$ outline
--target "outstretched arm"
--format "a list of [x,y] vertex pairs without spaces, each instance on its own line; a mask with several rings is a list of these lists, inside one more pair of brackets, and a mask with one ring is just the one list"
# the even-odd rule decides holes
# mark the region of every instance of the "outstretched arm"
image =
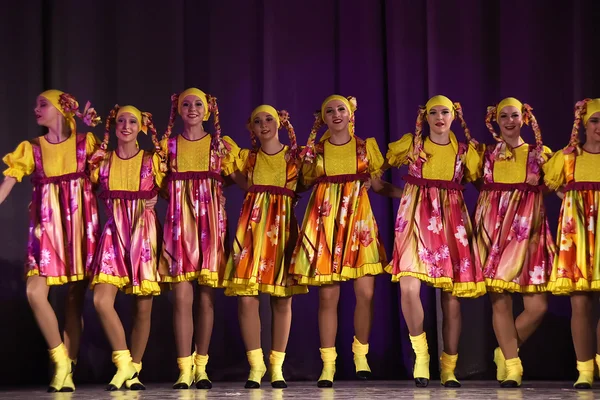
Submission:
[[397,187],[390,183],[379,178],[371,178],[370,183],[371,181],[371,187],[377,194],[388,197],[396,198],[400,199],[402,197],[403,191],[401,188]]
[[248,182],[246,177],[243,173],[238,170],[236,170],[236,171],[230,174],[229,177],[236,184],[243,190],[246,191],[248,190]]
[[14,177],[6,176],[0,186],[0,204],[2,204],[8,196],[12,190],[17,181]]

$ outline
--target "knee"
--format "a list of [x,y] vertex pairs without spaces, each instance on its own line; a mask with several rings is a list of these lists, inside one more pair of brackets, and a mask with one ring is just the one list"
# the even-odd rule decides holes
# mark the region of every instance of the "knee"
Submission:
[[193,290],[190,296],[190,294],[185,292],[186,291],[174,291],[173,298],[174,302],[174,306],[179,309],[183,308],[190,309],[193,307]]
[[405,283],[401,281],[400,287],[401,295],[401,300],[407,302],[405,301],[412,302],[420,301],[420,285],[416,284],[412,282],[408,283],[409,282]]
[[201,287],[200,296],[199,308],[204,312],[212,312],[214,309],[214,305],[212,288],[206,287]]
[[586,316],[591,314],[593,310],[591,298],[585,294],[581,295],[579,294],[575,294],[571,296],[571,301],[572,315],[577,316]]
[[505,314],[513,314],[512,306],[512,302],[507,300],[506,295],[501,294],[499,295],[492,295],[492,308],[494,313]]
[[339,286],[324,286],[319,289],[319,308],[323,309],[326,308],[337,308],[339,297]]
[[271,302],[271,307],[273,312],[277,314],[284,314],[291,313],[291,298],[274,298]]
[[355,288],[355,294],[357,303],[364,303],[371,304],[373,300],[374,292],[374,287],[372,286],[367,286],[363,285],[363,286]]
[[532,312],[540,318],[544,316],[547,312],[548,306],[546,299],[545,298],[542,300],[537,302],[530,306],[531,312]]
[[461,309],[460,302],[457,297],[452,296],[448,293],[442,297],[444,317],[445,319],[449,318],[451,320],[460,320],[461,316]]
[[26,295],[29,303],[32,308],[42,304],[44,302],[48,302],[47,297],[43,291],[37,290],[36,290],[35,286],[27,286],[26,291]]
[[102,292],[94,291],[93,299],[93,303],[96,310],[101,315],[106,313],[110,311],[111,308],[113,308],[113,305],[109,298],[101,293]]
[[135,316],[136,321],[141,322],[146,322],[150,321],[152,309],[152,296],[148,299],[138,299]]

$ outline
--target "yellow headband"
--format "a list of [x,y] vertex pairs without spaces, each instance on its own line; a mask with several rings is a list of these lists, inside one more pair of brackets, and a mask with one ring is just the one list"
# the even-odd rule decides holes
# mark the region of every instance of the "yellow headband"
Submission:
[[211,114],[208,107],[207,96],[202,90],[195,88],[188,88],[179,95],[178,102],[178,112],[181,116],[181,109],[184,99],[188,96],[192,95],[198,97],[202,102],[204,107],[205,113],[203,121],[207,121]]
[[428,115],[430,111],[434,106],[443,106],[448,108],[451,112],[453,117],[455,116],[455,112],[454,105],[450,99],[445,96],[441,95],[436,95],[429,99],[429,100],[426,104],[426,111]]
[[498,120],[500,114],[503,108],[510,106],[514,106],[516,108],[522,113],[523,105],[518,99],[511,97],[507,97],[500,102],[496,108],[496,120]]
[[45,98],[46,99],[65,117],[67,117],[61,106],[59,101],[60,97],[60,96],[65,93],[59,90],[50,89],[52,90],[48,90],[41,93],[40,96]]
[[584,127],[587,123],[587,122],[592,115],[597,112],[600,112],[600,98],[596,98],[587,103],[586,112],[587,113],[583,115],[583,119]]
[[117,113],[116,119],[118,119],[121,115],[125,113],[129,113],[133,115],[137,120],[140,127],[140,131],[144,132],[146,135],[148,126],[144,125],[144,121],[142,117],[142,113],[139,109],[135,107],[130,105],[125,105],[127,106],[120,107],[118,112]]
[[347,98],[343,97],[344,96],[334,94],[326,98],[322,104],[321,109],[321,117],[324,121],[325,119],[325,109],[328,103],[334,100],[338,100],[344,103],[344,104],[348,110],[351,118],[356,108],[350,102]]
[[277,128],[279,129],[281,125],[281,122],[278,114],[275,108],[269,105],[260,105],[253,110],[251,114],[250,120],[253,121],[257,114],[263,112],[268,114],[272,116],[277,122]]

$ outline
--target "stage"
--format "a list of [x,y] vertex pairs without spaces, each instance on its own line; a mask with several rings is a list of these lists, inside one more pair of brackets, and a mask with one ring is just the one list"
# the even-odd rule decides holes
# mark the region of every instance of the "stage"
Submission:
[[527,399],[559,400],[600,398],[600,387],[592,390],[573,390],[571,382],[554,382],[536,381],[526,382],[521,389],[502,389],[493,381],[465,381],[461,389],[449,389],[439,386],[439,381],[433,381],[427,389],[417,389],[411,381],[377,381],[364,384],[354,381],[340,381],[335,383],[335,387],[330,389],[319,389],[314,382],[290,382],[287,389],[272,389],[267,381],[263,384],[263,388],[255,390],[247,390],[243,388],[243,382],[215,382],[213,389],[208,391],[198,390],[172,390],[169,383],[147,385],[147,390],[142,392],[125,391],[105,392],[102,385],[80,385],[75,393],[46,393],[44,388],[37,387],[6,389],[0,389],[0,399],[54,399],[58,400],[79,399],[119,399],[128,400],[159,399],[164,400],[173,399],[192,400],[215,399],[249,399],[253,400],[272,399],[415,399],[423,400],[436,399],[470,399],[477,400],[508,399],[512,400]]

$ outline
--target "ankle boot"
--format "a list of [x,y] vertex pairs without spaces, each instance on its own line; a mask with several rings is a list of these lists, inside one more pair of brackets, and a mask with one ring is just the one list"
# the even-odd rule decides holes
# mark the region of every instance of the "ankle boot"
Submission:
[[246,352],[250,368],[248,379],[245,385],[245,388],[250,389],[255,389],[260,388],[260,383],[267,370],[266,366],[264,362],[264,356],[261,348],[260,348]]
[[428,351],[428,346],[425,331],[423,333],[417,336],[409,336],[416,357],[414,367],[413,374],[416,387],[427,387],[429,382],[430,376],[429,366],[430,358]]
[[336,371],[336,363],[337,353],[335,347],[330,347],[328,348],[320,348],[321,357],[323,362],[323,367],[322,372],[317,383],[317,386],[323,388],[328,387],[332,387],[333,385],[334,376]]
[[458,357],[458,354],[454,355],[450,355],[444,352],[443,352],[440,360],[441,372],[440,376],[441,380],[441,384],[446,387],[450,387],[455,388],[461,387],[461,385],[454,373]]
[[62,342],[56,347],[49,350],[49,355],[51,360],[54,365],[54,375],[46,392],[58,392],[63,389],[68,376],[71,371],[71,362],[68,356],[66,348]]
[[194,360],[192,355],[189,356],[177,358],[177,364],[179,368],[180,372],[179,377],[175,384],[173,385],[173,389],[189,389],[193,385],[194,381]]
[[212,389],[212,383],[209,378],[206,371],[206,367],[209,359],[209,355],[201,355],[194,353],[194,380],[196,383],[196,389]]
[[283,376],[282,366],[285,358],[285,353],[271,350],[269,358],[270,368],[271,382],[272,388],[287,388],[287,385]]
[[506,388],[516,388],[521,386],[522,381],[523,369],[521,361],[519,357],[514,358],[505,360],[506,370],[506,379],[501,382],[501,387]]
[[584,362],[577,361],[577,369],[579,373],[578,379],[573,386],[577,389],[591,389],[593,384],[594,376],[594,359],[583,361]]
[[122,350],[118,351],[113,351],[112,356],[112,362],[116,365],[117,369],[116,373],[109,384],[106,389],[108,391],[114,391],[120,389],[125,381],[136,378],[138,373],[132,361],[132,358],[129,350]]
[[368,363],[366,355],[368,354],[369,348],[369,344],[362,344],[355,336],[352,345],[352,350],[354,354],[354,359],[356,374],[357,378],[364,380],[369,379],[372,375],[371,370]]

